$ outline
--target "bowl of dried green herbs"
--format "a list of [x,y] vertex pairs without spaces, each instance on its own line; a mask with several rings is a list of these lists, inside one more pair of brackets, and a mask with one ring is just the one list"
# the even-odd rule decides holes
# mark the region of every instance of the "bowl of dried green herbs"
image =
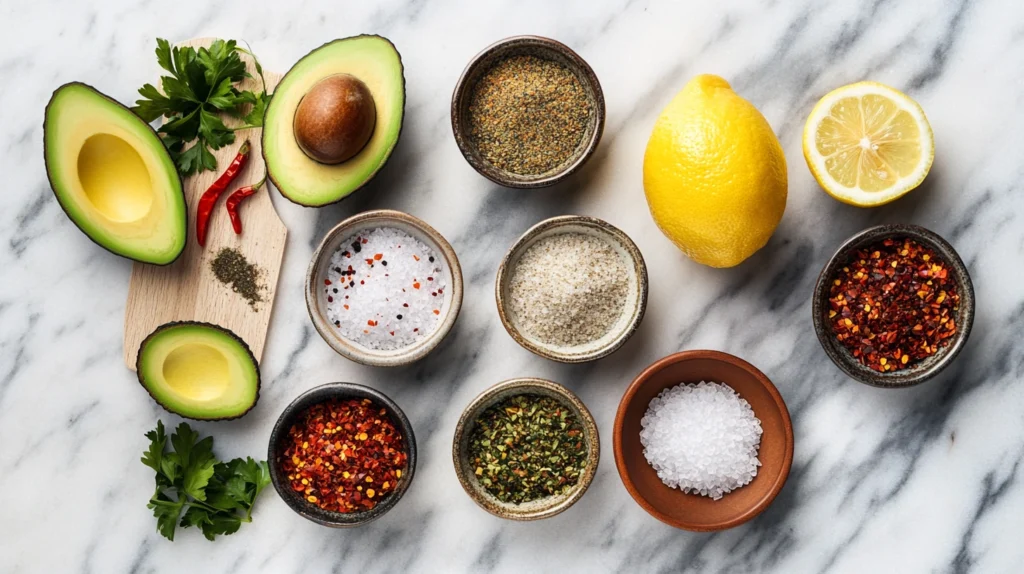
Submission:
[[456,85],[451,103],[451,122],[456,141],[467,162],[483,176],[503,186],[517,188],[536,188],[549,186],[561,181],[580,168],[595,151],[602,136],[606,111],[602,88],[592,68],[569,47],[552,39],[535,36],[516,36],[504,39],[486,48],[471,60]]
[[457,425],[453,442],[453,458],[457,476],[467,494],[483,509],[500,518],[523,521],[547,518],[563,512],[579,500],[592,482],[599,460],[600,450],[597,426],[590,412],[576,395],[560,384],[537,378],[518,378],[496,384],[475,398],[464,410]]

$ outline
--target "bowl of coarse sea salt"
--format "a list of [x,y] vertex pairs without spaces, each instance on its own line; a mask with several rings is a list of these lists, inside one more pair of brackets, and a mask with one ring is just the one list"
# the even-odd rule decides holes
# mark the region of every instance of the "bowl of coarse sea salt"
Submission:
[[621,399],[614,424],[613,447],[617,468],[624,485],[636,502],[653,516],[674,527],[695,531],[717,531],[738,526],[763,512],[781,491],[790,471],[794,449],[792,425],[786,404],[774,384],[758,369],[740,358],[719,351],[699,350],[676,353],[654,363],[635,379]]
[[318,333],[336,352],[354,361],[371,366],[401,366],[417,361],[434,349],[452,328],[460,311],[463,295],[462,273],[456,253],[443,236],[422,220],[402,212],[390,210],[376,210],[359,214],[343,221],[328,232],[314,254],[307,273],[305,297],[309,315]]

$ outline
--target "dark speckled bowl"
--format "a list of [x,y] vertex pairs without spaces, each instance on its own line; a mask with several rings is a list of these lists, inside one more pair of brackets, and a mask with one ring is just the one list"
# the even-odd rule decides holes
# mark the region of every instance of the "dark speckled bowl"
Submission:
[[[590,412],[576,395],[560,384],[537,378],[519,378],[498,383],[477,396],[464,410],[457,424],[453,442],[453,458],[457,476],[467,494],[484,510],[501,518],[523,521],[542,519],[557,515],[575,504],[584,494],[593,480],[600,459],[600,446],[597,426]],[[582,425],[588,452],[588,464],[582,473],[576,486],[567,493],[520,504],[502,502],[487,492],[476,478],[468,453],[469,440],[477,419],[487,408],[507,398],[522,394],[534,394],[554,398],[572,409]]]
[[[381,392],[365,386],[351,383],[329,383],[311,389],[298,397],[284,409],[272,431],[269,444],[268,458],[272,482],[278,493],[288,506],[298,514],[321,525],[340,528],[361,526],[380,517],[396,505],[408,488],[414,477],[417,459],[416,443],[412,427],[407,417],[397,404]],[[290,488],[287,478],[278,463],[278,454],[283,451],[289,428],[307,408],[330,399],[346,399],[351,398],[366,398],[385,408],[404,438],[406,451],[408,455],[407,465],[396,489],[387,495],[372,509],[364,512],[342,513],[327,511],[311,504]]]
[[[812,306],[814,328],[821,344],[829,358],[843,371],[853,379],[869,385],[887,388],[901,388],[919,384],[935,376],[952,362],[966,344],[972,327],[975,310],[975,300],[972,282],[966,267],[954,248],[936,233],[919,226],[908,224],[888,224],[872,227],[858,233],[849,239],[840,247],[820,273],[814,291]],[[837,270],[847,263],[853,250],[879,242],[889,237],[908,237],[929,248],[948,264],[956,283],[960,288],[960,306],[956,315],[957,333],[934,355],[909,368],[887,373],[878,372],[863,365],[834,337],[827,315],[829,311],[829,287]]]
[[[547,38],[535,36],[516,36],[504,39],[486,48],[470,61],[455,87],[451,105],[451,121],[456,142],[467,161],[475,170],[495,183],[511,188],[538,188],[552,185],[564,179],[579,169],[591,156],[596,149],[603,133],[606,109],[602,88],[592,68],[574,51],[560,42]],[[548,172],[535,175],[520,175],[499,169],[480,155],[469,134],[469,108],[473,90],[481,77],[495,64],[505,58],[519,55],[530,55],[562,64],[576,75],[583,87],[591,105],[590,123],[575,153],[564,163]]]

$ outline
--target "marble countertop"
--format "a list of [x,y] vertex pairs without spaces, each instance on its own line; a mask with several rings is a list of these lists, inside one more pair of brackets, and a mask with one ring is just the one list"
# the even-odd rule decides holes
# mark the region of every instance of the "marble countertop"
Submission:
[[[1024,386],[1024,224],[1021,156],[1024,138],[1024,9],[1011,1],[755,1],[674,3],[639,0],[478,2],[395,0],[368,3],[247,1],[234,3],[118,1],[64,3],[48,0],[0,5],[0,165],[7,182],[0,197],[0,509],[0,571],[9,572],[722,572],[1019,572],[1024,560]],[[270,428],[283,407],[300,392],[327,381],[357,381],[385,391],[403,407],[415,426],[421,454],[415,483],[396,509],[368,527],[340,532],[318,526],[292,513],[271,489],[259,500],[252,524],[211,544],[194,530],[180,531],[173,544],[158,535],[147,504],[154,478],[138,460],[157,418],[174,425],[179,419],[156,406],[121,362],[123,316],[130,264],[90,243],[60,210],[46,180],[42,155],[42,107],[58,84],[80,79],[126,103],[159,72],[152,52],[156,35],[177,41],[202,35],[246,39],[268,69],[280,71],[324,41],[365,32],[388,36],[403,54],[408,97],[404,133],[392,161],[367,189],[337,206],[307,210],[272,195],[290,234],[262,370],[264,382],[258,406],[241,420],[194,425],[215,436],[218,455],[265,455]],[[790,407],[796,434],[793,473],[776,501],[760,518],[715,535],[677,531],[653,519],[630,498],[616,473],[610,441],[615,409],[628,383],[650,362],[680,349],[716,348],[746,358],[773,379]],[[969,344],[949,371],[919,388],[893,391],[870,388],[850,380],[828,361],[813,333],[809,305],[816,274],[844,238],[882,221],[920,223],[949,239],[969,266],[978,297],[977,316]],[[692,75],[719,73],[764,113],[783,143],[789,166],[789,201],[782,223],[767,246],[736,269],[716,270],[690,262],[654,227],[643,199],[641,167],[645,143],[657,113]],[[364,368],[338,356],[316,335],[304,308],[302,285],[311,252],[326,229],[351,214],[379,206],[405,210],[430,222],[450,240],[462,260],[467,287],[462,315],[443,347],[411,368]],[[475,52],[501,38],[523,32],[551,36],[576,49],[595,68],[609,106],[604,139],[590,164],[564,184],[542,191],[502,190],[475,173],[462,158],[450,132],[449,100],[458,75]],[[532,223],[561,213],[604,217],[633,236],[650,269],[650,311],[636,336],[615,355],[591,365],[565,366],[542,359],[517,346],[501,327],[492,295],[495,270],[506,248]],[[598,419],[603,454],[593,486],[576,506],[556,518],[533,523],[505,522],[478,509],[458,486],[451,459],[451,437],[461,409],[479,392],[500,380],[525,375],[548,377],[575,390]],[[816,100],[834,87],[866,78],[893,85],[921,102],[936,136],[936,162],[924,187],[889,206],[865,211],[840,204],[818,189],[801,156],[803,122]]]

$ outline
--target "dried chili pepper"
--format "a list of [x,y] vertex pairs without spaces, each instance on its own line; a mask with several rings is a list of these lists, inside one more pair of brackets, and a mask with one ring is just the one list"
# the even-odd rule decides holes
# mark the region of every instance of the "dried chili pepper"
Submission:
[[292,488],[310,503],[329,511],[345,513],[372,509],[386,495],[395,490],[406,468],[407,458],[403,438],[385,409],[367,399],[329,400],[306,409],[290,428],[285,448],[278,457]]
[[217,201],[227,188],[236,178],[247,162],[251,149],[250,143],[247,139],[242,145],[233,161],[211,186],[204,192],[198,203],[196,223],[197,240],[201,246],[205,246],[210,216]]
[[837,339],[863,364],[879,372],[898,371],[935,354],[956,332],[955,316],[960,302],[959,290],[945,263],[931,251],[909,238],[888,238],[877,244],[855,251],[832,280],[827,318]]
[[234,232],[238,235],[242,233],[242,225],[238,209],[240,205],[245,198],[255,194],[265,183],[266,177],[253,185],[240,188],[231,194],[226,201],[226,208],[230,218]]

